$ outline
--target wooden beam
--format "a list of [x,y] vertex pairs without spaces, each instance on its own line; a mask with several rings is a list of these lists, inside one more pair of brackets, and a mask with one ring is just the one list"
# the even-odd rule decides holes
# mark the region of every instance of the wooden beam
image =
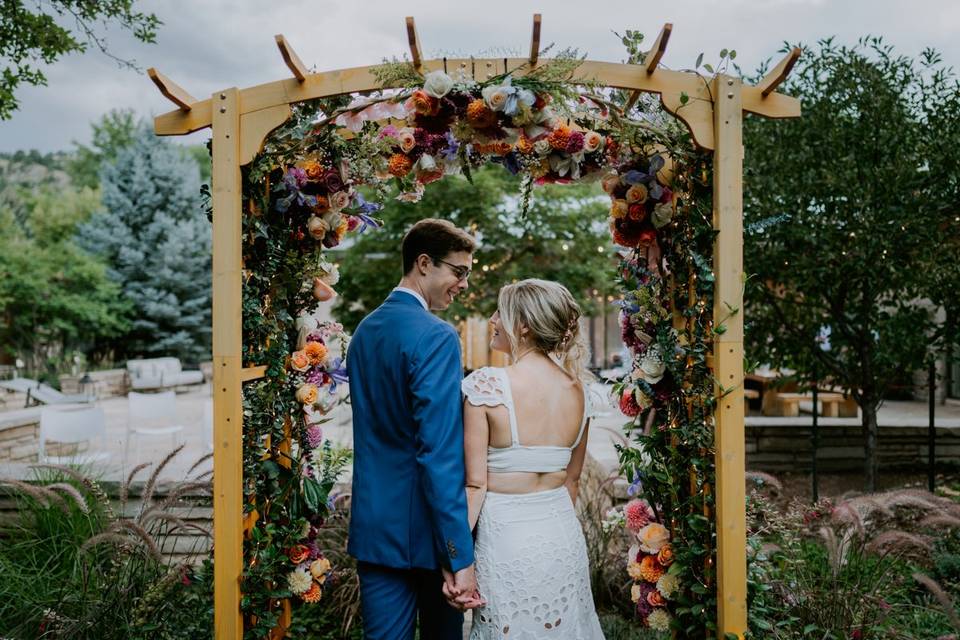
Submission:
[[291,71],[298,81],[302,83],[305,79],[308,73],[307,69],[299,57],[289,44],[282,34],[276,34],[275,40],[286,65]]
[[767,98],[788,76],[801,54],[801,49],[795,46],[780,62],[775,68],[771,71],[758,83],[757,87],[760,91],[762,97]]
[[745,460],[743,377],[743,240],[742,169],[743,165],[741,80],[720,74],[713,83],[714,107],[713,222],[716,233],[713,252],[715,280],[713,317],[714,327],[724,325],[726,330],[714,338],[713,349],[717,404],[714,414],[716,482],[717,592],[718,621],[717,636],[724,639],[729,634],[741,639],[747,628],[746,583]]
[[541,26],[541,14],[535,13],[533,17],[532,35],[529,61],[529,65],[531,68],[535,66],[537,62],[540,48]]
[[152,67],[148,69],[148,75],[163,95],[177,105],[182,112],[189,112],[197,101],[195,98],[167,77]]
[[414,17],[410,16],[405,18],[408,43],[410,48],[413,66],[418,72],[421,69],[423,61],[420,45],[415,23]]
[[242,293],[241,266],[242,188],[240,164],[241,100],[239,89],[232,88],[214,94],[212,171],[213,237],[213,317],[214,493],[214,561],[215,637],[224,640],[242,640],[244,632],[240,608],[240,585],[243,563],[242,349]]
[[290,117],[292,110],[287,103],[248,113],[244,113],[241,117],[241,145],[240,162],[241,166],[248,164],[260,152],[263,147],[266,135],[281,125]]
[[[653,74],[665,52],[672,30],[672,23],[666,23],[659,33],[658,37],[651,48],[645,56],[642,63],[646,70],[647,75]],[[632,109],[638,99],[641,91],[636,89],[630,97],[624,109],[625,113]]]
[[266,365],[246,367],[241,370],[241,380],[245,382],[258,379],[264,377],[266,372]]

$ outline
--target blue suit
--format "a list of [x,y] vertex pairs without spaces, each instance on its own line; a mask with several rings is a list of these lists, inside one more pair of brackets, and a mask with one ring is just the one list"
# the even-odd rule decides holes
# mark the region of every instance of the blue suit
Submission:
[[368,640],[413,638],[413,615],[419,609],[421,638],[461,638],[462,616],[442,602],[440,566],[455,572],[473,563],[473,547],[466,507],[461,390],[462,369],[459,338],[453,327],[429,313],[413,295],[395,290],[385,302],[361,322],[350,343],[347,360],[353,416],[354,446],[353,487],[348,551],[359,563],[365,635]]

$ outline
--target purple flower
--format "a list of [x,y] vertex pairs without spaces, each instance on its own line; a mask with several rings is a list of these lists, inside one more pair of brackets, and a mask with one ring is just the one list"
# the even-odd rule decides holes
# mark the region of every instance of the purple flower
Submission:
[[627,490],[627,495],[631,497],[635,495],[641,490],[642,486],[641,477],[639,473],[635,473],[634,477],[632,481]]
[[314,367],[309,370],[306,377],[306,381],[319,387],[324,386],[328,381],[328,377],[322,368]]
[[319,447],[323,441],[323,433],[322,428],[318,425],[310,425],[306,431],[306,439],[308,444],[311,449]]
[[348,383],[349,381],[345,364],[342,358],[334,358],[328,368],[327,374],[330,378],[330,392],[335,394],[338,383]]
[[450,131],[448,131],[443,135],[446,142],[446,148],[443,152],[443,157],[446,162],[452,162],[456,159],[459,149],[459,143]]

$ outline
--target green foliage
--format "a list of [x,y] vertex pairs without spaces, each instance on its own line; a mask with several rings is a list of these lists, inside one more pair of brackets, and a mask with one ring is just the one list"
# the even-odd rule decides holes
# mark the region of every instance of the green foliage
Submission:
[[115,162],[121,150],[133,144],[137,129],[136,113],[131,109],[115,109],[102,116],[98,122],[92,123],[92,137],[91,146],[75,143],[76,149],[67,166],[74,184],[83,187],[94,188],[99,185],[99,173],[103,164]]
[[[865,38],[851,48],[824,39],[815,49],[807,47],[783,90],[803,101],[803,117],[789,120],[746,119],[744,134],[745,271],[753,276],[746,285],[748,357],[774,365],[796,369],[801,380],[827,379],[851,392],[864,410],[867,485],[872,488],[875,476],[876,408],[901,370],[918,370],[944,343],[943,331],[928,307],[916,303],[917,296],[932,296],[933,289],[958,289],[957,271],[932,267],[930,262],[949,262],[933,255],[950,253],[942,245],[944,238],[957,238],[960,227],[954,220],[955,210],[947,216],[944,193],[956,194],[956,175],[945,171],[958,161],[956,145],[935,144],[931,138],[944,136],[934,125],[933,111],[955,124],[960,114],[946,89],[957,86],[953,75],[932,62],[922,72],[911,58],[896,55],[880,38]],[[829,350],[820,339],[829,333]]]
[[[3,59],[4,66],[0,81],[0,119],[8,120],[19,106],[15,93],[22,83],[38,86],[46,85],[47,81],[40,65],[53,63],[66,54],[84,52],[91,43],[123,66],[137,69],[135,64],[108,54],[106,39],[96,33],[97,24],[113,24],[130,33],[138,40],[145,43],[155,43],[156,29],[162,23],[154,14],[139,12],[134,7],[136,0],[105,0],[94,2],[79,0],[52,0],[42,3],[27,3],[22,0],[11,0],[0,3],[0,55]],[[73,28],[63,26],[64,22],[73,23]]]
[[552,185],[536,188],[528,214],[522,217],[516,199],[520,181],[497,166],[474,170],[472,184],[461,177],[450,177],[429,186],[420,203],[412,204],[388,199],[381,215],[386,224],[380,230],[359,236],[356,243],[344,252],[340,260],[342,273],[347,274],[337,286],[341,296],[334,314],[347,328],[352,328],[384,299],[402,277],[401,241],[406,229],[423,217],[437,217],[449,220],[459,227],[473,229],[480,240],[469,288],[446,312],[445,317],[452,320],[475,314],[488,315],[495,310],[498,291],[503,285],[519,279],[534,277],[556,280],[566,285],[588,312],[600,311],[593,288],[606,292],[602,284],[610,266],[609,234],[604,225],[608,201],[595,185]]
[[195,362],[209,357],[211,334],[211,231],[200,204],[200,185],[197,164],[176,146],[159,138],[144,124],[137,130],[133,144],[118,151],[115,161],[102,165],[102,208],[78,229],[78,243],[107,263],[111,278],[121,287],[124,297],[133,306],[131,331],[109,344],[118,358],[139,355],[175,355],[188,362]]
[[0,207],[0,316],[7,320],[0,325],[0,347],[6,356],[23,358],[28,370],[42,376],[54,377],[74,352],[90,352],[98,342],[119,337],[128,327],[130,305],[120,296],[120,287],[109,278],[104,264],[75,246],[72,241],[75,228],[86,220],[97,205],[97,195],[89,190],[78,192],[70,188],[54,189],[48,187],[20,194],[15,206]]

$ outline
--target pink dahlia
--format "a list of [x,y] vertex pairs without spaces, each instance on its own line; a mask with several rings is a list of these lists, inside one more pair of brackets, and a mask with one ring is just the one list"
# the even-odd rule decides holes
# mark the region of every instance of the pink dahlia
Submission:
[[635,533],[655,519],[655,515],[652,509],[646,501],[641,499],[636,499],[629,502],[624,508],[624,512],[628,528]]

